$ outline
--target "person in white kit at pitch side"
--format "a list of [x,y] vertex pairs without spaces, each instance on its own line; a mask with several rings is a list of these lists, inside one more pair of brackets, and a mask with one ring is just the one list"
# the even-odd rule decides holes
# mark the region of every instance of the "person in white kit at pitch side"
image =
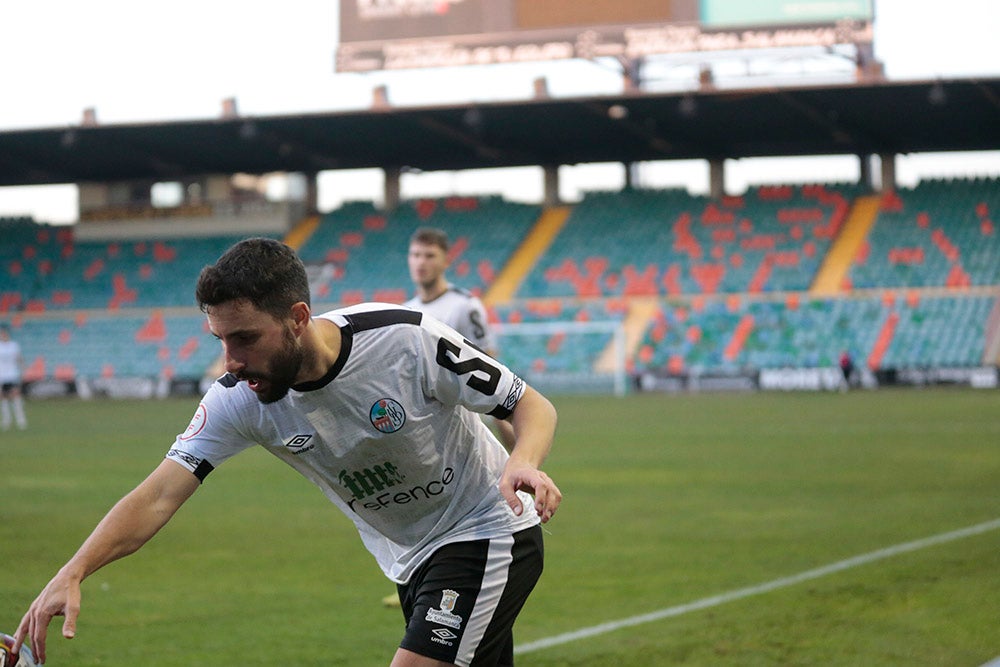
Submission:
[[10,331],[7,325],[0,325],[0,427],[4,432],[10,429],[13,416],[13,421],[20,430],[26,430],[27,422],[22,393],[22,370],[23,362],[20,344],[11,338]]

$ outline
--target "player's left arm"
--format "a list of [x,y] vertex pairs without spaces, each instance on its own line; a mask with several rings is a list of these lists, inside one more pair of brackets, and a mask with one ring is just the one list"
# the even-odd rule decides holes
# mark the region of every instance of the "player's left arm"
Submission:
[[[465,316],[466,326],[460,331],[493,358],[499,359],[495,333],[488,320],[488,314],[484,305],[478,298],[471,298],[468,303],[468,310]],[[510,452],[515,444],[515,436],[512,424],[505,420],[486,415],[484,419],[493,430],[505,448]]]
[[499,482],[499,490],[517,516],[523,511],[517,491],[527,491],[535,496],[535,508],[543,522],[550,520],[561,500],[561,494],[557,486],[540,468],[551,447],[557,420],[555,408],[545,397],[527,385],[502,364],[462,337],[458,332],[431,318],[425,318],[420,327],[422,381],[427,394],[449,405],[460,404],[471,410],[510,420],[515,442]]
[[508,421],[487,416],[486,417],[488,425],[492,426],[504,447],[510,452],[513,448],[516,441],[516,437],[514,433],[514,426]]
[[499,489],[514,512],[519,515],[523,512],[521,502],[515,492],[522,490],[531,493],[535,500],[535,509],[544,524],[551,518],[561,502],[562,494],[552,479],[540,469],[551,448],[557,421],[557,412],[549,400],[528,385],[509,418],[515,441],[499,483]]

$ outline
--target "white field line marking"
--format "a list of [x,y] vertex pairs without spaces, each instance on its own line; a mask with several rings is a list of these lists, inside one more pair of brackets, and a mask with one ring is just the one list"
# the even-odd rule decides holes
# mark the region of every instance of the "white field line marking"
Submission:
[[965,528],[885,548],[836,562],[828,565],[764,583],[731,591],[692,602],[644,614],[605,623],[519,645],[515,649],[515,654],[522,654],[576,641],[634,626],[677,616],[787,587],[902,554],[1000,529],[1000,518]]

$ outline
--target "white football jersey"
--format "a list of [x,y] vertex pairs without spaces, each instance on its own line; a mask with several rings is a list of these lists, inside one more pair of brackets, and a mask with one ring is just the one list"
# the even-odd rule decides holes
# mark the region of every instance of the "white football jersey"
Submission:
[[459,288],[449,284],[448,290],[438,297],[428,302],[423,302],[418,295],[403,303],[406,306],[427,313],[459,332],[468,340],[474,343],[483,350],[494,351],[496,342],[488,324],[486,309],[480,300],[467,290]]
[[499,537],[539,523],[530,495],[520,493],[524,509],[520,517],[513,513],[497,489],[508,454],[475,412],[507,417],[526,389],[521,379],[497,361],[463,341],[463,337],[433,318],[418,312],[386,304],[361,304],[320,315],[340,326],[343,339],[340,356],[323,379],[293,388],[283,399],[265,406],[245,384],[228,373],[210,387],[186,431],[178,436],[167,455],[202,478],[228,458],[257,443],[310,479],[354,522],[366,546],[389,578],[403,584],[421,562],[444,543]]

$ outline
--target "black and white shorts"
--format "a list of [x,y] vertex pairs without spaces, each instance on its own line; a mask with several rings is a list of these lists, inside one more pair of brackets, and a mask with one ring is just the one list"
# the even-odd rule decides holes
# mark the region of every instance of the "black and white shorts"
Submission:
[[504,667],[513,665],[513,623],[541,574],[543,566],[543,543],[540,525],[506,537],[450,544],[439,549],[415,571],[409,583],[398,587],[403,613],[406,620],[406,631],[400,647],[421,655],[465,667]]

